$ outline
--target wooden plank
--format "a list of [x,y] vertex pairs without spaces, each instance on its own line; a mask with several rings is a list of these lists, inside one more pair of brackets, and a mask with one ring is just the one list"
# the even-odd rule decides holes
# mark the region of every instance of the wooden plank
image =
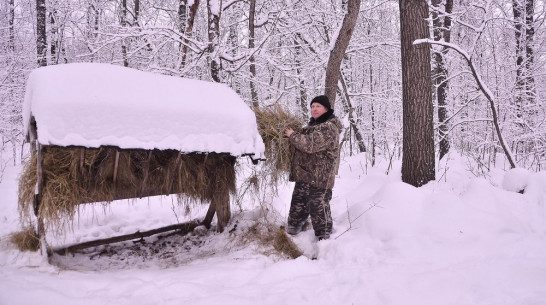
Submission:
[[130,234],[124,235],[103,239],[95,240],[60,248],[54,249],[52,252],[62,255],[79,251],[88,248],[109,244],[130,240],[136,239],[140,239],[151,236],[157,234],[177,230],[181,231],[181,233],[186,234],[194,230],[193,229],[202,224],[198,221],[194,220],[189,222],[167,226],[147,231],[140,232],[140,231]]

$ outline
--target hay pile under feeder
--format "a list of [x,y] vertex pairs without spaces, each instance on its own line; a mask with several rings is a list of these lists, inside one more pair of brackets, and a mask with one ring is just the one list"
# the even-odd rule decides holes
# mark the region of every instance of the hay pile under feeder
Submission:
[[[27,140],[31,144],[32,158],[20,179],[19,202],[21,211],[33,211],[37,221],[38,233],[45,248],[45,229],[59,228],[72,221],[78,206],[82,204],[161,195],[180,194],[186,198],[210,204],[207,214],[202,222],[181,224],[180,228],[193,227],[201,223],[210,226],[213,216],[217,215],[217,228],[221,232],[230,219],[230,193],[235,192],[235,157],[249,155],[256,159],[263,158],[264,144],[258,132],[254,113],[233,90],[222,84],[161,75],[107,64],[80,63],[43,67],[32,72],[28,79],[23,115]],[[157,229],[148,231],[149,235],[159,233]],[[136,238],[144,236],[146,232],[137,232]],[[165,229],[178,229],[177,224]]]

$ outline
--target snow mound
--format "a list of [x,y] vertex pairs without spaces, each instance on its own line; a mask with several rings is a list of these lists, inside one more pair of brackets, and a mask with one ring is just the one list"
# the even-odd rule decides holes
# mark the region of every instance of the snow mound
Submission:
[[515,168],[506,172],[503,181],[502,186],[504,190],[515,192],[519,192],[524,191],[527,186],[529,181],[529,177],[531,173],[529,170],[522,168]]

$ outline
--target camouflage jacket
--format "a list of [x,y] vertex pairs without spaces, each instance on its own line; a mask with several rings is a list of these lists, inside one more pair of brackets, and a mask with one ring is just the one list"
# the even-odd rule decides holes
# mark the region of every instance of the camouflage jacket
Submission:
[[289,179],[291,181],[302,182],[310,184],[316,187],[327,189],[333,188],[335,179],[339,166],[339,152],[340,148],[339,141],[342,126],[340,121],[331,111],[316,120],[311,119],[311,122],[299,132],[295,132],[291,135],[289,140],[294,150],[292,157]]

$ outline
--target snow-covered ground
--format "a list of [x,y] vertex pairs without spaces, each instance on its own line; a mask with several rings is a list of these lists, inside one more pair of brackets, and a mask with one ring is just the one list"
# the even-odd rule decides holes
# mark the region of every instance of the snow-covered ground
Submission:
[[[17,206],[17,179],[21,167],[8,166],[0,185],[1,208],[0,213],[0,304],[132,304],[288,304],[445,305],[504,304],[546,305],[546,172],[532,173],[522,170],[507,172],[495,170],[486,177],[474,177],[462,160],[453,153],[448,164],[441,163],[438,180],[418,189],[401,182],[399,163],[385,175],[386,164],[370,167],[363,155],[343,158],[332,201],[335,231],[331,240],[317,242],[318,259],[312,260],[304,256],[294,260],[282,258],[248,237],[254,224],[263,222],[267,210],[267,220],[281,226],[287,214],[293,184],[281,185],[277,196],[266,207],[245,199],[240,206],[232,205],[233,220],[222,234],[200,229],[189,236],[150,237],[143,242],[130,242],[89,251],[73,256],[53,256],[49,264],[37,253],[18,251],[9,241],[9,234],[19,230]],[[176,200],[169,197],[155,197],[134,202],[115,202],[104,210],[102,206],[82,210],[72,231],[61,237],[47,236],[51,244],[66,244],[145,230],[200,217],[205,213],[206,206],[194,205],[188,210],[176,204]],[[305,251],[311,251],[313,233],[310,229],[295,238]],[[514,192],[522,186],[527,187],[524,194]]]

